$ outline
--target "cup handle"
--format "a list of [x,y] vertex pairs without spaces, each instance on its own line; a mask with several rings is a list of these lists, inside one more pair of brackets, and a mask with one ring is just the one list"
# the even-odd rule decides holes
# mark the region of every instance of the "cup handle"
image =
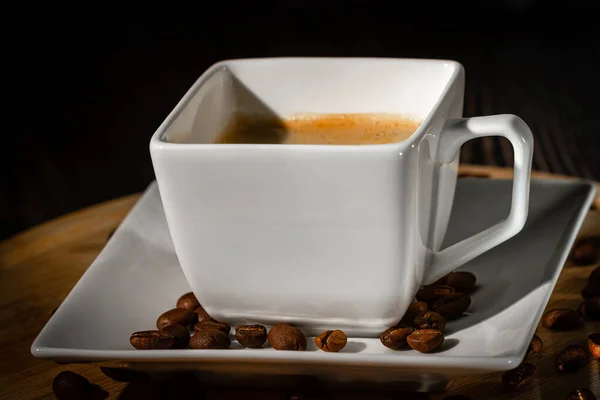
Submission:
[[529,192],[533,147],[533,136],[530,129],[522,119],[514,115],[505,114],[497,115],[448,120],[440,136],[437,160],[442,163],[447,164],[455,160],[461,146],[468,140],[480,137],[493,136],[499,136],[507,138],[513,146],[514,152],[514,172],[511,209],[507,219],[487,229],[433,254],[432,262],[426,271],[423,285],[431,284],[453,270],[492,248],[500,244],[520,232],[524,226],[528,215]]

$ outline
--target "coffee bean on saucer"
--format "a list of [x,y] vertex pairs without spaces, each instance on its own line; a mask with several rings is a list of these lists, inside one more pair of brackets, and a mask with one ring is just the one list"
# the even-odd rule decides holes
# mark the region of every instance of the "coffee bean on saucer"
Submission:
[[436,329],[442,332],[444,332],[446,324],[446,319],[442,315],[432,311],[428,311],[418,316],[414,320],[414,326],[418,329]]
[[221,331],[215,329],[199,330],[192,336],[190,340],[189,345],[192,349],[225,349],[229,348],[230,344],[230,337]]
[[175,341],[175,337],[169,333],[156,330],[150,330],[146,331],[141,331],[133,333],[130,337],[130,344],[135,348],[139,350],[150,350],[171,349],[173,346]]
[[322,333],[315,338],[315,343],[318,348],[324,351],[329,352],[337,352],[341,350],[346,346],[347,342],[347,336],[343,331],[339,330],[329,330]]
[[600,265],[593,270],[588,278],[588,282],[592,282],[598,284],[600,284]]
[[532,338],[528,348],[526,354],[535,353],[541,353],[543,350],[543,342],[539,336],[535,335]]
[[188,346],[190,339],[190,334],[188,328],[182,326],[178,324],[171,324],[163,328],[162,331],[171,334],[174,338],[173,349],[184,349]]
[[183,308],[175,308],[170,310],[163,313],[157,320],[156,325],[159,330],[163,328],[168,325],[179,324],[185,327],[189,327],[197,322],[197,314],[187,309]]
[[197,316],[198,322],[209,321],[214,321],[214,319],[206,312],[202,306],[200,306],[194,310],[194,312]]
[[555,362],[556,369],[560,372],[571,372],[575,371],[584,367],[588,364],[589,360],[589,356],[587,351],[584,347],[577,345],[570,345],[563,350],[557,354]]
[[288,324],[280,324],[272,327],[268,334],[268,341],[272,348],[276,350],[291,350],[302,351],[306,350],[307,344],[306,338],[302,331],[296,327]]
[[439,299],[431,304],[430,305],[430,310],[438,313],[444,316],[448,320],[453,320],[458,318],[466,312],[471,303],[471,299],[468,295],[461,293],[453,293],[445,297]]
[[589,321],[593,321],[600,320],[600,296],[591,299],[583,301],[578,307],[577,311],[585,320]]
[[529,363],[525,363],[520,365],[516,368],[505,372],[502,376],[502,381],[505,388],[509,390],[515,390],[532,381],[535,375],[536,369],[535,365]]
[[429,286],[421,289],[417,291],[416,296],[417,300],[423,302],[427,303],[431,303],[455,293],[455,288],[448,286]]
[[200,307],[200,304],[193,292],[188,292],[183,295],[177,300],[176,307],[179,308],[184,308],[190,311],[193,311]]
[[588,389],[586,388],[581,388],[571,391],[568,396],[566,400],[597,400],[596,396]]
[[542,325],[547,328],[554,330],[560,331],[575,330],[583,327],[583,318],[575,310],[564,308],[553,309],[546,312],[542,318]]
[[574,246],[572,251],[570,257],[573,262],[578,265],[589,265],[595,263],[599,259],[600,249],[600,236],[590,236],[588,237],[584,237],[578,240]]
[[593,357],[597,359],[600,359],[600,333],[594,333],[588,336],[588,344],[589,350]]
[[465,271],[455,271],[448,274],[447,276],[445,285],[449,286],[454,288],[456,292],[465,293],[470,293],[475,288],[476,282],[476,277],[473,273]]
[[594,281],[589,281],[584,287],[581,292],[582,297],[587,300],[588,300],[595,297],[600,297],[600,284]]
[[397,350],[408,347],[407,338],[415,329],[411,326],[396,326],[388,329],[380,334],[380,340],[383,345],[393,350]]
[[399,324],[404,325],[411,325],[416,317],[428,311],[429,309],[427,303],[419,301],[410,304],[405,314],[402,318]]
[[220,331],[228,335],[231,331],[231,327],[227,324],[214,321],[201,321],[203,322],[198,322],[194,327],[195,332],[196,331],[210,329],[215,329]]
[[74,400],[85,399],[90,390],[91,386],[87,379],[80,375],[70,371],[61,371],[55,378],[52,386],[55,396],[60,400]]
[[444,340],[444,336],[442,332],[436,329],[420,329],[422,330],[417,330],[410,334],[406,339],[409,346],[413,349],[423,353],[428,353],[435,350],[443,344]]
[[239,344],[245,347],[250,348],[259,348],[263,345],[267,338],[267,332],[266,328],[262,325],[239,325],[236,329],[235,337]]

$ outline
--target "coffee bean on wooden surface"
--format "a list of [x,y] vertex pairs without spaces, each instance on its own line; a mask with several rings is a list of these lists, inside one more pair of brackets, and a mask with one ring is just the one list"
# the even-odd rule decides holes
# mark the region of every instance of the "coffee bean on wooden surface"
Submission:
[[99,366],[102,373],[113,380],[120,382],[130,382],[138,379],[142,379],[148,377],[144,372],[138,371],[122,368],[118,368]]
[[583,288],[581,291],[581,294],[584,299],[588,300],[596,297],[600,297],[600,285],[596,282],[589,281]]
[[471,303],[471,299],[468,295],[460,293],[453,293],[436,301],[430,305],[430,310],[438,313],[444,316],[448,320],[454,320],[465,314]]
[[199,307],[194,310],[194,312],[197,316],[197,318],[198,322],[209,321],[214,321],[214,320],[204,309],[201,305]]
[[416,317],[428,311],[428,304],[424,302],[418,301],[410,304],[407,310],[401,320],[399,324],[407,325],[411,325]]
[[594,333],[588,336],[588,347],[590,352],[594,358],[599,359],[600,359],[600,333]]
[[175,308],[165,312],[158,317],[156,324],[159,330],[163,328],[168,325],[179,324],[185,327],[189,327],[197,322],[197,314],[188,310],[184,308]]
[[416,295],[416,299],[421,302],[430,303],[445,297],[451,294],[455,293],[455,288],[448,286],[429,286],[421,289],[417,291]]
[[183,295],[177,300],[176,307],[179,308],[184,308],[190,311],[193,311],[200,307],[200,304],[193,292],[188,292]]
[[423,353],[427,353],[435,350],[443,344],[444,340],[444,336],[442,332],[436,329],[421,329],[413,332],[406,338],[408,345],[413,349]]
[[415,329],[411,326],[396,326],[388,329],[380,334],[380,340],[383,345],[393,350],[397,350],[408,347],[406,339]]
[[593,321],[600,320],[600,297],[596,297],[589,300],[584,300],[578,307],[577,312],[582,316],[584,320]]
[[535,375],[536,369],[535,365],[529,363],[525,363],[520,365],[516,368],[505,372],[502,376],[502,381],[505,388],[509,390],[515,390],[527,384],[532,381]]
[[207,330],[201,330],[196,332],[191,338],[189,344],[190,348],[195,349],[225,349],[229,348],[230,344],[230,337],[221,331],[213,329],[209,329]]
[[346,346],[347,342],[347,336],[343,331],[339,330],[329,330],[323,332],[315,338],[315,343],[318,348],[324,351],[329,352],[337,352],[341,350]]
[[449,286],[454,288],[456,292],[464,293],[468,293],[472,292],[475,287],[476,283],[476,277],[473,273],[466,271],[455,271],[448,274],[447,276],[445,285]]
[[245,347],[250,348],[260,348],[265,342],[267,338],[267,332],[266,328],[262,325],[255,324],[257,325],[239,325],[236,329],[235,337],[239,344]]
[[195,332],[196,331],[210,329],[215,329],[220,331],[226,334],[229,334],[231,330],[231,327],[227,324],[214,321],[201,321],[203,322],[198,322],[194,327]]
[[542,318],[542,325],[547,328],[559,331],[563,331],[581,329],[583,326],[583,319],[576,311],[565,308],[561,308],[559,309],[553,309],[546,312]]
[[188,328],[182,326],[178,324],[171,324],[163,328],[162,331],[170,334],[174,336],[174,340],[173,349],[184,349],[188,346],[190,338],[190,334]]
[[301,330],[289,324],[280,324],[272,327],[268,334],[268,341],[272,348],[276,350],[285,350],[302,351],[306,350],[307,345],[307,341],[305,336]]
[[597,400],[596,396],[588,389],[586,388],[579,388],[581,389],[576,389],[569,393],[566,400]]
[[428,311],[418,316],[414,320],[414,326],[418,329],[436,329],[442,332],[444,332],[446,324],[446,319],[440,314],[432,311]]
[[595,263],[599,259],[600,249],[600,236],[591,236],[587,237],[584,237],[578,240],[574,246],[570,255],[571,260],[578,265],[589,265]]
[[171,349],[173,346],[175,341],[175,337],[169,333],[156,330],[149,330],[145,331],[134,332],[130,337],[130,344],[135,348],[139,350],[150,350]]
[[53,390],[56,397],[61,400],[77,400],[86,398],[91,386],[87,379],[80,375],[70,371],[61,371],[55,378],[52,385]]
[[580,369],[584,367],[588,364],[589,360],[589,356],[587,351],[584,347],[577,345],[570,345],[563,350],[557,354],[555,362],[556,369],[560,372],[572,372]]
[[543,350],[543,342],[539,336],[535,335],[534,335],[531,340],[529,346],[527,350],[527,354],[534,353],[541,353]]
[[593,282],[599,284],[600,284],[600,266],[598,266],[591,272],[589,277],[588,278],[588,282]]

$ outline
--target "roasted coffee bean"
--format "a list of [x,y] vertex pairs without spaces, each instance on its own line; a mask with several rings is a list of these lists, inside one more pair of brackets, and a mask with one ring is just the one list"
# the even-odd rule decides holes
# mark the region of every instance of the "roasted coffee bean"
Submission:
[[280,324],[272,327],[268,334],[268,341],[272,348],[276,350],[289,350],[302,351],[306,350],[307,344],[306,338],[302,331],[296,327],[288,324]]
[[192,336],[190,340],[189,345],[192,349],[225,349],[229,348],[230,344],[230,337],[221,331],[215,329],[199,330]]
[[228,335],[231,331],[231,327],[227,324],[214,321],[201,321],[203,322],[198,322],[194,327],[195,332],[196,331],[210,329],[215,329],[220,331]]
[[399,325],[411,325],[416,317],[428,311],[428,304],[424,302],[418,301],[419,302],[414,302],[410,304],[405,314],[400,321]]
[[594,282],[592,283],[600,284],[600,266],[598,267],[597,267],[593,270],[588,279],[588,282]]
[[444,316],[448,320],[453,320],[458,318],[463,315],[463,313],[467,311],[471,303],[471,299],[468,295],[460,293],[453,293],[430,304],[430,310],[438,313]]
[[418,316],[414,320],[414,326],[418,329],[436,329],[442,332],[444,332],[446,324],[446,319],[442,315],[432,311],[428,311]]
[[177,300],[176,307],[179,308],[183,308],[193,312],[195,310],[200,307],[200,304],[193,292],[188,292],[183,295]]
[[410,334],[406,339],[409,346],[413,349],[423,353],[427,353],[435,350],[443,344],[444,340],[444,336],[442,332],[436,329],[420,329],[422,330],[417,330]]
[[527,354],[534,353],[541,353],[543,350],[543,342],[539,336],[535,335],[534,335],[531,340],[531,341],[527,350]]
[[600,296],[590,299],[591,300],[586,300],[579,305],[577,312],[586,320],[591,321],[600,320]]
[[52,385],[55,396],[61,400],[77,400],[86,398],[91,386],[88,380],[82,376],[70,371],[61,371],[55,378]]
[[542,318],[542,325],[553,330],[562,331],[581,329],[583,326],[583,318],[575,311],[570,309],[563,308],[559,309],[553,309],[546,312]]
[[388,329],[380,334],[380,340],[383,345],[393,350],[397,350],[408,347],[406,339],[415,329],[411,326],[396,326]]
[[113,380],[120,382],[131,382],[138,379],[143,379],[147,377],[145,373],[128,369],[123,368],[119,368],[107,367],[99,366],[102,373]]
[[597,400],[596,396],[588,389],[586,388],[582,388],[574,390],[568,394],[567,400]]
[[600,333],[594,333],[588,336],[588,344],[589,350],[593,357],[597,359],[600,359]]
[[238,343],[245,347],[250,348],[260,348],[265,342],[267,338],[267,332],[266,328],[262,325],[241,325],[236,328],[235,336]]
[[141,331],[133,333],[130,337],[130,342],[133,347],[139,350],[149,350],[170,349],[174,347],[175,337],[169,333],[156,330],[149,330],[147,331]]
[[184,308],[174,308],[162,314],[157,320],[156,325],[159,330],[163,328],[168,325],[179,324],[185,327],[189,327],[197,322],[197,314],[188,310]]
[[190,334],[188,328],[182,326],[178,324],[171,324],[173,325],[168,325],[161,330],[170,334],[174,336],[174,340],[173,349],[184,349],[188,346],[190,339]]
[[577,345],[571,345],[567,347],[557,355],[555,362],[556,367],[559,372],[570,372],[575,371],[584,367],[588,364],[589,360],[589,356],[587,351],[584,347]]
[[592,236],[588,237],[584,237],[577,241],[571,253],[570,257],[573,262],[578,265],[589,265],[594,263],[598,260],[600,252],[600,236]]
[[329,330],[322,333],[315,338],[315,343],[318,348],[324,351],[329,352],[337,352],[341,350],[346,346],[347,342],[347,336],[343,331],[339,330]]
[[421,289],[416,293],[416,297],[418,301],[424,302],[428,304],[455,293],[455,288],[448,286],[429,286]]
[[473,273],[465,271],[455,271],[448,274],[447,276],[445,285],[449,286],[454,288],[456,292],[463,293],[468,293],[472,292],[475,287],[476,283],[476,277]]
[[515,390],[530,382],[535,375],[536,369],[535,365],[529,363],[525,363],[520,365],[516,368],[505,372],[502,376],[502,381],[505,388],[511,390]]
[[450,395],[452,396],[447,396],[442,399],[443,400],[473,400],[471,397],[463,395]]
[[194,312],[197,316],[197,318],[198,322],[209,321],[214,321],[214,319],[206,312],[202,306],[200,306],[194,310]]
[[581,291],[581,294],[584,299],[588,300],[596,297],[600,297],[600,285],[596,282],[589,281],[584,287]]

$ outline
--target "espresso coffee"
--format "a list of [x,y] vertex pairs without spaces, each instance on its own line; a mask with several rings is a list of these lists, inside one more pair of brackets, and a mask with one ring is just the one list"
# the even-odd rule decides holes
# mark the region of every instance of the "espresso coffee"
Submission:
[[401,142],[409,138],[419,128],[420,122],[412,119],[386,114],[305,114],[282,119],[243,114],[236,114],[213,143],[277,144],[308,144],[353,145],[380,144]]

